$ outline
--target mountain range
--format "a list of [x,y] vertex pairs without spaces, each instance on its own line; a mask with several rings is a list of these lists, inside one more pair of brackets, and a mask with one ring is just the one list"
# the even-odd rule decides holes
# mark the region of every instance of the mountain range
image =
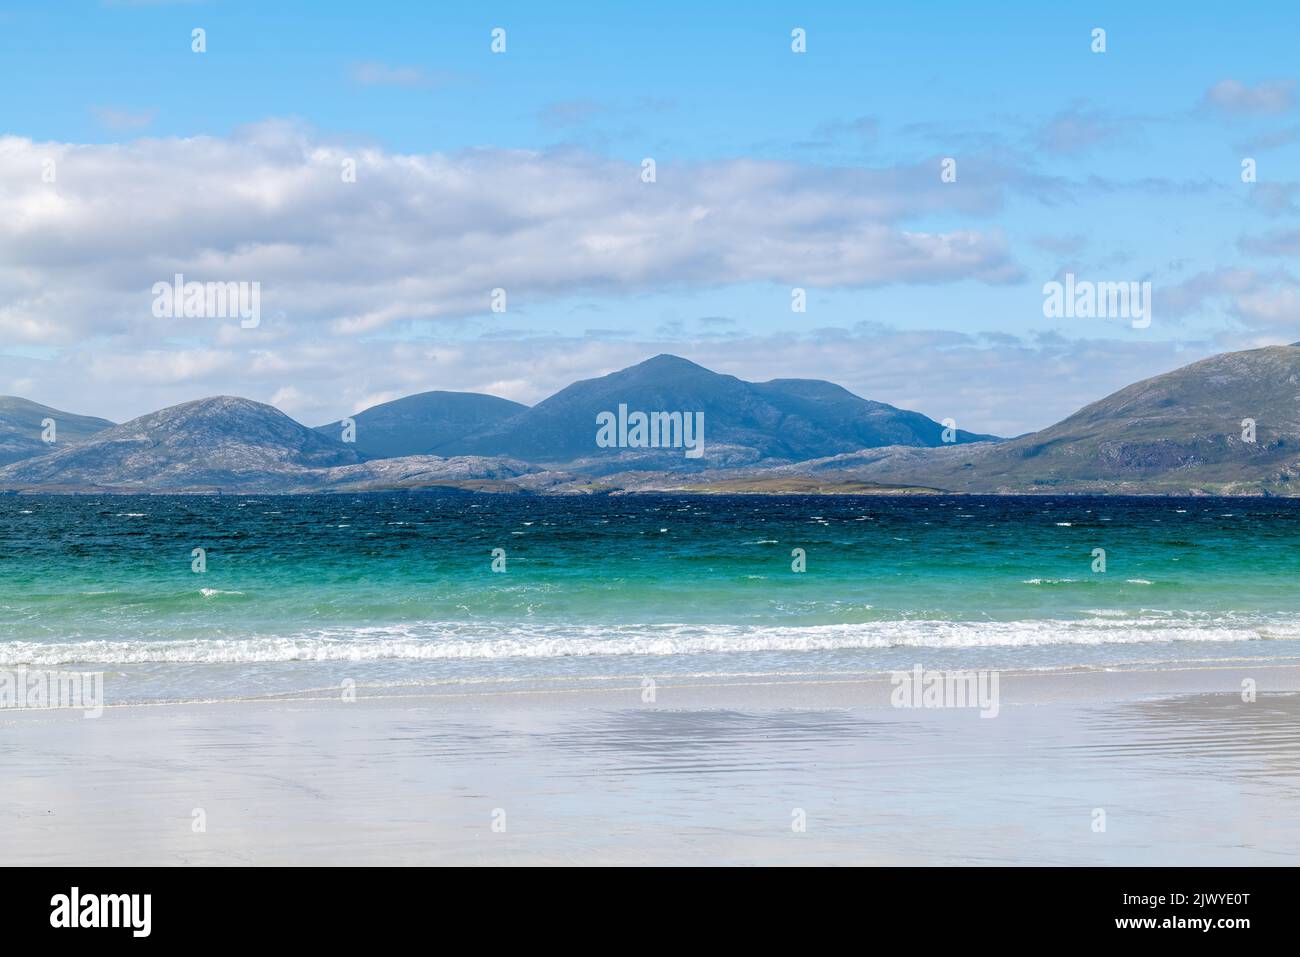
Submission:
[[952,491],[991,493],[1047,490],[1141,494],[1261,494],[1300,495],[1300,344],[1221,354],[1130,385],[1084,408],[1049,428],[1000,443],[976,447],[935,449],[919,456],[906,449],[870,450],[797,464],[777,474],[838,476],[846,480],[926,485]]
[[[0,466],[51,451],[58,442],[77,442],[113,425],[110,421],[99,418],[68,413],[14,396],[0,396]],[[46,442],[42,437],[46,432],[45,423],[49,419],[56,423],[52,442]]]
[[435,484],[448,477],[456,481],[497,480],[535,470],[523,463],[423,456],[371,459],[353,446],[330,438],[304,426],[272,406],[237,397],[220,396],[183,403],[98,431],[91,436],[0,469],[0,487],[40,490],[299,492],[333,489],[343,490]]
[[[489,395],[430,391],[377,405],[342,420],[310,429],[269,405],[226,395],[183,403],[117,425],[11,397],[0,398],[0,490],[31,492],[121,491],[252,492],[357,491],[446,487],[502,492],[564,493],[677,491],[700,492],[859,492],[882,491],[1300,494],[1300,346],[1276,346],[1219,355],[1123,388],[1042,431],[1010,439],[956,430],[911,411],[868,400],[823,380],[781,379],[756,384],[711,371],[682,358],[664,354],[599,378],[576,382],[532,407]],[[602,447],[597,442],[598,415],[627,417],[636,412],[703,413],[703,455],[689,458],[681,447]],[[57,423],[56,441],[42,441],[43,422]]]

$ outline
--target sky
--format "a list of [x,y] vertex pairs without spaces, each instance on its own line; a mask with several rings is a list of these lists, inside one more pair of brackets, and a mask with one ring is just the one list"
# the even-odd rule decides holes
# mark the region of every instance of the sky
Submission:
[[[577,379],[600,376],[666,351],[746,379],[815,378],[979,432],[1014,435],[1044,427],[1124,385],[1218,352],[1300,340],[1300,7],[1268,2],[1198,10],[1174,3],[764,3],[470,3],[5,1],[0,22],[0,392],[118,421],[203,395],[244,394],[314,426],[406,394],[433,389],[480,391],[532,404]],[[1151,322],[1044,315],[1044,285],[1070,274],[1094,282],[1151,283]],[[188,281],[258,283],[260,319],[156,315],[154,285],[180,274]],[[806,311],[792,310],[792,289],[805,289]]]

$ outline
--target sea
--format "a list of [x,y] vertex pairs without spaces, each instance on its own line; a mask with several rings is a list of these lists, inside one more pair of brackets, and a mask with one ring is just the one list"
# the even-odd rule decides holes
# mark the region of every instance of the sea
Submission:
[[1063,496],[521,496],[434,491],[310,496],[0,496],[0,668],[101,672],[111,704],[516,688],[650,679],[886,673],[905,669],[1125,669],[1300,660],[1300,500],[1269,498],[1139,498]]

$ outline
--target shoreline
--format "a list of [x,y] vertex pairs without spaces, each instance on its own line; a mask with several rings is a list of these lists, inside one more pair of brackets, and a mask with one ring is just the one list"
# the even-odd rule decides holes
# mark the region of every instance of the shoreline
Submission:
[[[696,699],[705,692],[719,696],[719,701],[743,700],[747,689],[780,688],[787,697],[798,692],[839,697],[835,690],[843,687],[854,694],[853,707],[887,707],[892,677],[901,670],[755,671],[661,675],[650,667],[621,674],[541,675],[352,683],[357,703],[390,701],[501,700],[641,695],[644,680],[653,679],[657,689],[670,690]],[[1068,697],[1106,701],[1125,696],[1228,692],[1223,675],[1253,676],[1263,673],[1279,683],[1268,690],[1283,693],[1300,693],[1300,656],[1283,656],[1266,658],[1202,659],[1129,662],[1100,665],[1077,664],[1037,667],[927,669],[950,672],[996,672],[1015,696],[1012,703],[1030,703],[1035,700],[1034,687],[1042,688],[1052,701]],[[219,705],[338,702],[343,689],[332,686],[217,697],[104,700],[104,710]],[[8,667],[15,672],[52,673],[90,670],[63,665],[56,668],[22,665]],[[79,708],[0,708],[0,727],[6,717]],[[289,668],[318,661],[276,662],[269,666]]]
[[481,482],[474,487],[445,483],[425,486],[401,486],[355,489],[314,488],[297,490],[249,491],[202,489],[140,489],[113,487],[101,489],[42,487],[0,488],[0,497],[26,498],[43,496],[73,498],[101,496],[148,497],[263,497],[352,496],[431,493],[553,499],[577,497],[673,496],[690,497],[789,498],[905,498],[928,497],[981,498],[1093,498],[1110,500],[1133,499],[1147,500],[1178,499],[1272,500],[1287,501],[1300,498],[1300,489],[1293,495],[1283,495],[1264,490],[1238,493],[1186,490],[1158,492],[1043,489],[1028,489],[1009,491],[958,491],[920,486],[893,486],[886,489],[845,491],[818,486],[799,490],[741,490],[698,488],[575,488],[556,492],[524,488],[485,488]]
[[[1300,850],[1300,823],[1292,812],[1300,773],[1300,663],[1222,667],[1003,674],[999,716],[983,720],[975,709],[891,708],[887,678],[738,676],[740,680],[658,681],[650,702],[641,683],[366,696],[351,703],[323,698],[109,706],[97,721],[71,711],[0,711],[0,745],[8,785],[0,793],[0,832],[11,863],[154,864],[546,864],[994,864],[1293,863]],[[1243,677],[1255,679],[1259,697],[1247,704],[1239,692]],[[1098,808],[1107,816],[1105,832],[1092,830]]]

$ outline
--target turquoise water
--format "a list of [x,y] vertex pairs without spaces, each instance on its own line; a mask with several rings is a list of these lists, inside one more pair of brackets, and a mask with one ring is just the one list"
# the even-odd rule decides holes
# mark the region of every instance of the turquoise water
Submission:
[[[1098,667],[1300,655],[1300,502],[1274,499],[1130,499],[1075,497],[519,497],[428,493],[354,496],[187,497],[183,496],[0,497],[0,665],[103,669],[124,697],[227,697],[334,687],[345,678],[376,688],[435,683],[649,675],[893,670],[923,661],[928,667]],[[206,549],[206,572],[192,571],[194,548]],[[806,553],[806,572],[791,571],[795,548]],[[505,572],[493,572],[493,549],[505,549]],[[1106,550],[1106,571],[1093,571],[1095,548]]]

